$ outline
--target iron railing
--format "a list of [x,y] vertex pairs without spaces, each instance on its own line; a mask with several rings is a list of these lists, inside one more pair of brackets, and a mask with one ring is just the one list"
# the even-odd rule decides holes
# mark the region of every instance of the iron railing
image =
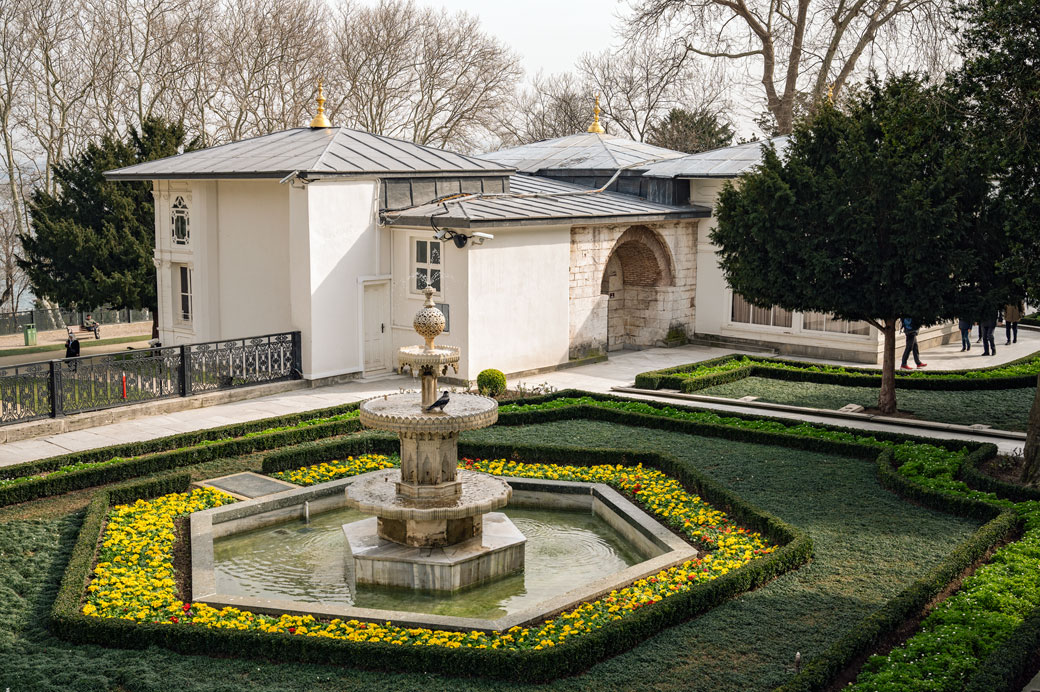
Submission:
[[300,331],[170,347],[154,348],[25,364],[0,369],[0,425],[104,409],[138,403],[299,378],[301,374]]

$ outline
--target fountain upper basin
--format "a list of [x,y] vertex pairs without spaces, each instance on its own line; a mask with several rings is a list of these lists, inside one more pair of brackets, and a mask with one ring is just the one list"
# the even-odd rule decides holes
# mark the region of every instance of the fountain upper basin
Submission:
[[360,405],[359,418],[363,426],[400,433],[451,433],[487,427],[495,423],[498,417],[498,403],[493,399],[475,394],[459,393],[452,394],[444,412],[424,412],[421,403],[421,393],[412,392],[378,397],[365,401]]

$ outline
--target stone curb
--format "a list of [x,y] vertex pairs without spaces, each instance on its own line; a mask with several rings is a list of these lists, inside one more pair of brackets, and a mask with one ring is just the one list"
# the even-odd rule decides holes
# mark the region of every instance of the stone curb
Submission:
[[994,429],[987,426],[976,425],[970,426],[922,420],[918,420],[836,410],[801,407],[784,404],[690,394],[661,390],[653,390],[630,387],[612,387],[611,391],[674,399],[780,411],[806,415],[874,422],[884,424],[960,433],[980,437],[993,437],[1025,442],[1027,433]]

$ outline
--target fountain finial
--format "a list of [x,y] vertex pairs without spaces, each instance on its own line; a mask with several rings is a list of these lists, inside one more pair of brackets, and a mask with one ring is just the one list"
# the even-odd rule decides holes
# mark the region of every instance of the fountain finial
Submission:
[[424,307],[417,312],[413,321],[413,326],[416,332],[425,339],[425,351],[431,351],[435,350],[434,339],[443,332],[446,323],[444,315],[436,306],[433,300],[435,289],[428,285],[424,290],[425,298]]

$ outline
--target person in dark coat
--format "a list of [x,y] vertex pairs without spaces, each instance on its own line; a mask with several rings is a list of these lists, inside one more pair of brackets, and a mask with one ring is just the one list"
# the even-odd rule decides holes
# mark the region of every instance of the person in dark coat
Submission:
[[994,334],[999,318],[997,311],[991,311],[979,321],[982,332],[983,351],[982,355],[986,356],[995,355],[996,353],[994,338]]
[[961,334],[962,342],[962,346],[961,350],[962,352],[970,350],[970,345],[971,343],[970,338],[973,322],[971,319],[963,318],[959,318],[959,327]]
[[906,340],[906,344],[902,358],[901,369],[911,369],[908,363],[908,359],[912,352],[917,368],[926,367],[927,364],[922,362],[920,358],[917,337],[919,329],[919,325],[917,320],[912,318],[904,317],[902,320],[902,325]]
[[69,331],[67,340],[65,343],[65,358],[74,358],[80,356],[80,343],[73,334]]

